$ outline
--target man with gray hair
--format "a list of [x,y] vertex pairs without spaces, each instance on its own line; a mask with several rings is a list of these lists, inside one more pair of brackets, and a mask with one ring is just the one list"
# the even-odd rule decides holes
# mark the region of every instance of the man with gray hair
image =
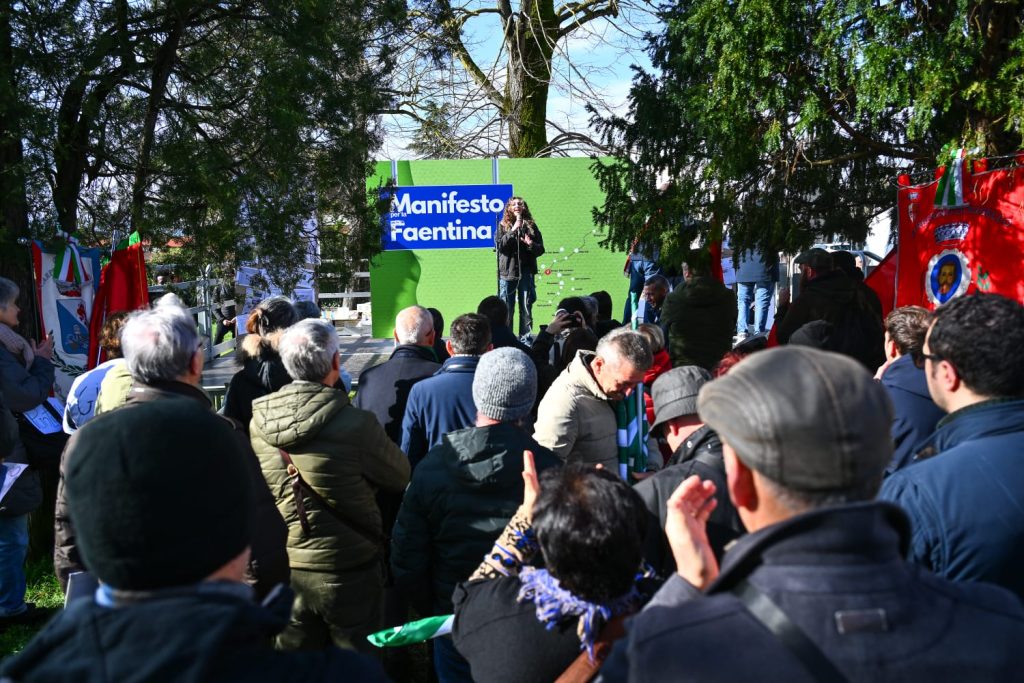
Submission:
[[[141,313],[163,311],[163,317],[179,315],[187,319],[188,323],[181,322],[172,331],[167,327],[171,324],[165,319],[159,325],[167,339],[174,338],[176,343],[195,349],[200,344],[194,321],[187,312],[181,299],[175,293],[167,293],[155,302],[149,311],[138,311],[133,314],[137,316]],[[113,367],[103,378],[96,401],[95,416],[123,406],[128,399],[135,380],[127,363]],[[121,332],[122,341],[124,336],[124,328]],[[181,357],[184,358],[184,352],[180,352]],[[122,347],[122,356],[126,355]],[[194,342],[187,341],[194,337]]]
[[719,568],[707,538],[706,524],[715,507],[716,485],[695,475],[684,481],[669,499],[666,529],[678,569],[630,625],[602,668],[600,681],[838,681],[881,683],[909,681],[1017,681],[1021,672],[1020,642],[1024,641],[1024,608],[1009,590],[982,583],[953,583],[910,565],[904,558],[913,530],[900,507],[874,500],[893,449],[889,430],[893,411],[885,391],[860,364],[848,357],[807,347],[790,346],[759,352],[733,368],[729,374],[703,386],[696,402],[699,415],[722,439],[728,494],[749,533],[728,549]]
[[[213,407],[210,399],[200,386],[204,357],[193,319],[184,308],[169,300],[150,310],[134,312],[127,320],[121,334],[122,349],[132,382],[123,410],[136,403],[170,400],[195,402],[212,411]],[[245,454],[254,488],[251,515],[254,537],[247,579],[262,599],[277,584],[289,580],[285,543],[287,528],[261,475],[259,467],[244,431],[235,420],[221,418],[231,424],[239,451]],[[62,455],[61,472],[55,515],[55,536],[54,563],[57,576],[65,588],[69,574],[84,569],[71,523],[64,486],[64,474],[68,462],[75,457],[77,440],[73,437]],[[187,501],[187,492],[182,491],[183,501]]]
[[326,321],[306,319],[288,328],[279,342],[281,358],[293,382],[254,402],[250,436],[267,484],[275,492],[277,508],[288,524],[288,554],[296,600],[289,624],[276,640],[282,649],[308,649],[334,645],[366,649],[365,635],[378,629],[384,576],[381,571],[384,531],[375,495],[377,489],[400,493],[409,482],[410,463],[370,412],[353,407],[345,391],[335,388],[340,372],[337,333]]
[[[523,493],[523,453],[532,450],[538,470],[561,465],[557,457],[530,437],[523,427],[529,417],[537,391],[537,372],[531,359],[519,349],[504,347],[481,355],[471,382],[471,394],[476,409],[475,426],[449,432],[428,453],[416,469],[400,510],[393,534],[391,564],[396,583],[422,616],[451,614],[454,586],[468,577],[493,544],[521,502]],[[455,650],[449,637],[434,640],[435,666],[439,681],[469,680],[468,664]]]
[[553,383],[539,405],[534,437],[540,444],[550,449],[564,461],[600,464],[614,472],[618,472],[617,421],[612,402],[624,399],[643,378],[646,371],[652,364],[652,354],[646,339],[636,332],[623,327],[606,334],[599,342],[596,351],[580,351]]
[[429,311],[422,306],[411,306],[399,312],[396,318],[394,331],[395,349],[387,361],[363,372],[359,378],[359,385],[354,406],[372,412],[395,444],[400,444],[402,439],[402,423],[410,390],[415,383],[434,374],[440,367],[432,348],[434,341],[433,319]]

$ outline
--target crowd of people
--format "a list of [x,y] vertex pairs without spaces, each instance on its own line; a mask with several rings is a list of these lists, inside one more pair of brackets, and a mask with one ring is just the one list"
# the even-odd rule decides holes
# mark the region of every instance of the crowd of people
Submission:
[[[53,382],[52,341],[32,342],[18,335],[17,287],[0,277],[0,452],[8,464],[30,464],[0,501],[0,618],[5,624],[40,618],[25,601],[24,558],[29,518],[51,505],[55,570],[64,587],[85,575],[97,578],[98,589],[68,603],[21,652],[0,664],[0,680],[410,680],[424,663],[370,646],[367,634],[421,618],[453,616],[450,631],[429,640],[432,676],[441,681],[1015,681],[1024,667],[1024,462],[1024,305],[996,294],[963,295],[931,311],[908,305],[884,316],[852,260],[817,248],[800,255],[801,288],[774,318],[779,347],[765,348],[766,311],[764,269],[739,282],[739,298],[701,263],[684,264],[677,279],[652,270],[642,249],[627,264],[637,329],[614,320],[608,293],[566,298],[534,338],[512,332],[510,302],[529,320],[530,294],[522,243],[542,254],[542,239],[523,201],[507,212],[502,230],[519,243],[511,284],[449,323],[447,339],[439,312],[415,305],[397,313],[391,357],[359,376],[353,399],[333,326],[305,315],[283,296],[266,300],[250,314],[239,362],[220,414],[200,386],[204,359],[194,321],[172,294],[146,310],[108,319],[102,337],[110,360],[77,379],[64,419],[69,439],[53,460],[19,416],[44,401]],[[622,470],[620,405],[644,391],[649,457],[647,468]]]

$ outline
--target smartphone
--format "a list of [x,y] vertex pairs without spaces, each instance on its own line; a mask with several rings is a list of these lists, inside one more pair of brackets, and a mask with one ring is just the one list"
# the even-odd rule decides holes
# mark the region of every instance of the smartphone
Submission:
[[565,309],[558,309],[556,312],[556,316],[563,314],[570,316],[568,321],[566,323],[565,327],[580,327],[581,325],[580,315],[577,313],[571,313]]

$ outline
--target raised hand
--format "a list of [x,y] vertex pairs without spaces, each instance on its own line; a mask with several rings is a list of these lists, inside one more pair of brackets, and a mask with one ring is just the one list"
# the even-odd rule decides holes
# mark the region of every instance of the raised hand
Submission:
[[718,503],[714,497],[716,488],[713,482],[701,480],[696,474],[681,482],[667,502],[667,517],[665,530],[676,562],[677,573],[693,585],[703,590],[718,576],[719,568],[708,540],[706,529],[708,518]]
[[523,455],[523,469],[522,476],[524,483],[524,492],[522,505],[522,509],[526,511],[528,519],[532,520],[532,512],[534,504],[540,492],[539,482],[536,470],[534,455],[532,451],[528,450],[524,450]]
[[48,335],[40,342],[31,342],[30,344],[33,350],[34,354],[47,360],[51,360],[54,346],[54,341],[52,335]]

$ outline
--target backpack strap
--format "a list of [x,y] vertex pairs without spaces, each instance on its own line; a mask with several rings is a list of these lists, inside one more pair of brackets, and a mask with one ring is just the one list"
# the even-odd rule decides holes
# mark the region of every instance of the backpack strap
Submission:
[[611,651],[614,642],[625,635],[624,621],[627,615],[620,615],[610,620],[602,629],[593,647],[593,659],[591,659],[587,651],[583,651],[556,680],[555,683],[586,683],[592,680]]
[[745,578],[729,591],[740,600],[751,615],[767,629],[785,649],[798,659],[812,678],[820,683],[848,683],[848,679],[786,614],[777,604]]
[[307,495],[325,511],[341,523],[359,534],[375,545],[380,553],[386,549],[387,540],[380,532],[367,526],[363,522],[345,514],[334,507],[325,499],[305,480],[288,453],[283,449],[278,448],[279,453],[286,466],[291,483],[295,504],[303,534],[307,536],[311,535],[311,528],[305,506],[303,495]]

